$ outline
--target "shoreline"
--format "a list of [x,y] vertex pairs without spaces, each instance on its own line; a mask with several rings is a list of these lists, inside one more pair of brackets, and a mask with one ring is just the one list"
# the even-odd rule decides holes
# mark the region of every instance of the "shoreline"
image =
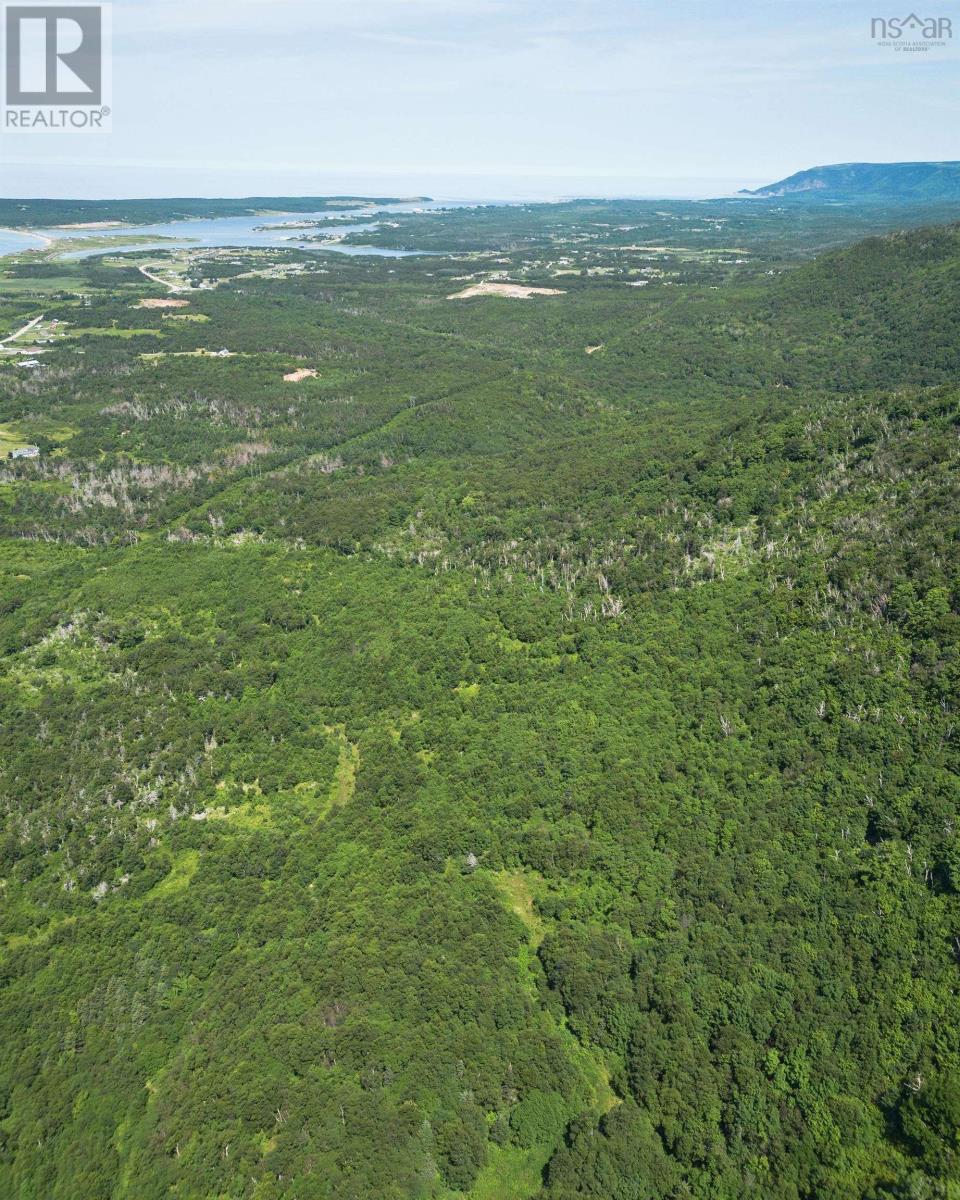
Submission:
[[[38,239],[41,242],[42,248],[48,248],[55,244],[56,239],[52,238],[47,235],[31,231],[9,227],[0,227],[0,233],[10,233],[19,236]],[[33,247],[25,247],[25,249],[29,249]]]

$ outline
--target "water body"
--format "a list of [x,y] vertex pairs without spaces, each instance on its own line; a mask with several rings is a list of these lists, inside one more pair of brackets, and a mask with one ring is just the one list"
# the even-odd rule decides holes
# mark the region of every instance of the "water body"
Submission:
[[0,229],[0,257],[34,248],[40,248],[45,244],[43,238],[27,233],[14,230]]
[[[268,215],[179,220],[157,224],[94,229],[42,229],[34,236],[12,230],[0,232],[0,256],[19,252],[41,244],[44,239],[74,239],[95,238],[100,241],[96,248],[75,250],[63,255],[63,260],[74,260],[112,252],[101,244],[104,238],[143,237],[168,240],[147,241],[128,246],[118,245],[117,252],[190,248],[285,248],[332,251],[349,255],[372,255],[393,258],[432,253],[427,251],[398,250],[372,246],[357,246],[306,240],[310,235],[325,234],[336,237],[377,227],[378,221],[370,219],[368,211],[354,208],[341,210],[326,209],[310,213],[272,213]],[[455,202],[430,201],[380,206],[376,211],[381,214],[411,212],[447,207],[468,207],[479,202]],[[289,224],[321,219],[325,217],[357,217],[357,223],[338,225],[323,229],[291,229]]]

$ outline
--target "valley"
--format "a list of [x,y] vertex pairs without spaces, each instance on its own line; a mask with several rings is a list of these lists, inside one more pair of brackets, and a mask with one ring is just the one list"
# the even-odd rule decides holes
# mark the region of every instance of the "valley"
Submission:
[[[960,1180],[953,1130],[960,1112],[958,762],[960,229],[951,203],[823,206],[728,198],[715,201],[586,200],[404,212],[338,238],[368,253],[349,256],[321,243],[228,245],[114,243],[117,227],[87,229],[96,251],[77,259],[52,246],[0,257],[0,451],[35,444],[38,456],[0,461],[0,1195],[70,1200],[193,1198],[600,1200],[891,1200],[950,1197]],[[343,197],[225,212],[212,202],[46,202],[15,223],[248,221],[342,211]]]

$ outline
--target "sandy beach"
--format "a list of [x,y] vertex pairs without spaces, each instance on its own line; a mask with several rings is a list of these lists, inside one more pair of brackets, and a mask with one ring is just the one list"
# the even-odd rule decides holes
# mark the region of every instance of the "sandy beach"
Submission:
[[[29,237],[36,239],[42,243],[45,248],[54,244],[54,240],[46,235],[35,232],[31,230],[20,229],[9,227],[0,227],[0,232],[10,233],[19,236]],[[31,247],[25,247],[26,250]]]

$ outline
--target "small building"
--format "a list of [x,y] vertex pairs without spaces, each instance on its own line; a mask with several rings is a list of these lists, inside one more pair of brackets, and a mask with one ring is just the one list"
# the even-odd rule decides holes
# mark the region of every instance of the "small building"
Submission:
[[16,364],[19,367],[33,369],[38,367],[41,365],[39,359],[26,359],[28,360],[23,360]]
[[29,445],[24,447],[18,448],[10,452],[11,459],[18,459],[25,458],[30,459],[39,457],[40,453],[39,447],[34,445]]

